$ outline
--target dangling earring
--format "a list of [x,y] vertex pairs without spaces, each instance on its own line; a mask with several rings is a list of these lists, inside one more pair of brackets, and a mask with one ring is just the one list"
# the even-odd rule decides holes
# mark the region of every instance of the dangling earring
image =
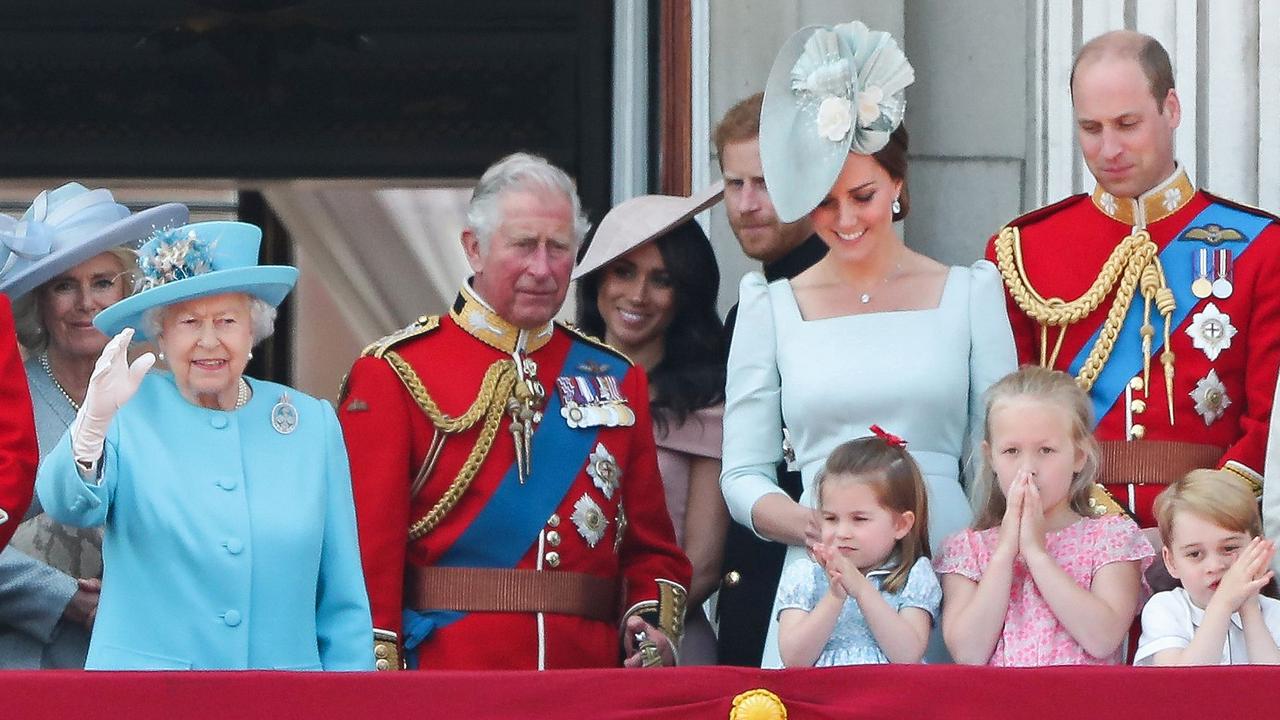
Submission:
[[892,213],[895,215],[899,215],[901,212],[901,205],[899,200],[896,196],[891,206]]

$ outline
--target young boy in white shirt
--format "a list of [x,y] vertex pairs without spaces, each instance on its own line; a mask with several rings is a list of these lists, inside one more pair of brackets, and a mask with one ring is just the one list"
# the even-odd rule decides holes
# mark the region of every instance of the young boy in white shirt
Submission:
[[1162,556],[1171,575],[1182,582],[1180,588],[1155,594],[1143,608],[1141,637],[1134,661],[1134,665],[1280,664],[1280,602],[1261,593],[1272,584],[1271,560],[1275,554],[1275,544],[1262,538],[1261,520],[1254,495],[1227,470],[1196,470],[1174,483],[1156,499],[1154,509],[1163,543]]

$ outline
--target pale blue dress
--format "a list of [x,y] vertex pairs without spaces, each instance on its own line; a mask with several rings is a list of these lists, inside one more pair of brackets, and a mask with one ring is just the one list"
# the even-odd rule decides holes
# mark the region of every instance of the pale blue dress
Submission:
[[[373,670],[371,615],[361,569],[348,459],[336,415],[328,403],[274,383],[246,378],[254,394],[244,407],[227,412],[198,407],[183,398],[169,373],[150,373],[114,418],[106,434],[100,484],[83,481],[72,457],[69,431],[49,454],[38,471],[36,489],[45,511],[60,522],[81,527],[104,525],[102,592],[85,666],[90,669],[137,670],[205,669]],[[285,394],[297,412],[296,428],[288,435],[274,429],[272,410]]]
[[[849,598],[845,602],[831,635],[813,666],[820,667],[872,664],[885,664],[889,662],[876,640],[856,600]],[[906,584],[896,593],[883,590],[882,583],[895,568],[875,569],[867,572],[866,577],[878,590],[887,603],[897,611],[912,606],[928,613],[937,626],[942,595],[941,587],[928,558],[920,557],[908,573]],[[798,609],[809,613],[829,590],[830,582],[824,569],[810,558],[801,556],[784,567],[778,587],[778,612],[788,609]]]
[[[868,435],[872,423],[904,438],[925,476],[928,493],[930,544],[936,551],[949,535],[969,526],[973,514],[960,480],[962,466],[971,460],[971,450],[981,439],[984,411],[983,394],[992,383],[1016,369],[1016,356],[1000,277],[994,265],[982,259],[970,267],[950,267],[938,306],[932,309],[858,314],[808,321],[802,318],[788,279],[767,283],[761,274],[751,272],[741,281],[738,319],[728,363],[721,487],[734,520],[754,530],[750,509],[764,494],[784,492],[777,485],[775,466],[782,457],[784,419],[805,488],[800,503],[816,508],[813,480],[832,450],[842,442]],[[780,667],[776,638],[777,607],[775,602],[762,663],[765,668]],[[787,563],[804,556],[804,549],[795,545],[788,550]]]

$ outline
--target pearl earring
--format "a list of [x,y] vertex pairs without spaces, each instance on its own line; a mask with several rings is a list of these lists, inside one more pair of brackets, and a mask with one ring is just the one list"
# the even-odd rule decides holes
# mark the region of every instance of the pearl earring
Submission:
[[899,200],[896,196],[891,206],[892,213],[895,215],[901,214],[901,205]]

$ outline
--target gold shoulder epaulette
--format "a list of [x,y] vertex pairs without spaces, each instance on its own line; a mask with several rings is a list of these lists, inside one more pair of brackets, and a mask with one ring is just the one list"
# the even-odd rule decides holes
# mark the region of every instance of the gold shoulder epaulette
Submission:
[[630,358],[623,353],[599,338],[581,331],[574,325],[570,323],[556,320],[556,324],[576,337],[586,343],[610,353],[618,357],[624,361],[630,366],[636,365]]
[[390,334],[385,336],[365,347],[360,355],[382,358],[385,353],[394,346],[408,339],[431,332],[439,326],[439,316],[424,316],[419,317],[415,322]]

